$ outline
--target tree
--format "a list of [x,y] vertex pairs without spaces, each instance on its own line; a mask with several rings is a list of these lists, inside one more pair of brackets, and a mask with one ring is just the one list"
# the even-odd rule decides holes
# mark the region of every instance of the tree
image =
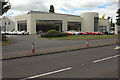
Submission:
[[107,19],[109,20],[111,17],[109,15]]
[[120,26],[120,10],[119,8],[117,12],[115,12],[119,15],[115,17],[117,17],[116,21],[117,20],[116,24],[119,26]]
[[1,8],[0,14],[1,16],[8,11],[11,7],[10,3],[5,1],[0,1],[0,6],[1,4],[0,8]]
[[50,8],[49,12],[55,13],[54,10],[54,6],[52,5],[50,5]]

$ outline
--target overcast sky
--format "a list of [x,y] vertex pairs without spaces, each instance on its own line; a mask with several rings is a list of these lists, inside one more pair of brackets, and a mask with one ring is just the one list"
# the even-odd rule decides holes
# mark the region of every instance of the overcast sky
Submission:
[[115,22],[116,16],[117,15],[116,12],[118,8],[118,0],[9,0],[9,1],[12,6],[12,8],[5,14],[3,15],[8,16],[12,16],[21,15],[26,13],[31,10],[38,11],[43,11],[48,12],[49,10],[50,5],[54,5],[55,11],[55,13],[70,14],[76,15],[80,15],[80,13],[85,12],[99,12],[99,17],[101,18],[103,14],[105,14],[105,18],[108,18],[106,17],[111,16],[113,18],[113,22]]

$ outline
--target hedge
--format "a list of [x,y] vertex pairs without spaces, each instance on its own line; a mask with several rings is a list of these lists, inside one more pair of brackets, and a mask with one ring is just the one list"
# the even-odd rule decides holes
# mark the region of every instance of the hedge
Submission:
[[57,37],[68,36],[68,34],[66,33],[62,33],[56,30],[53,30],[53,29],[47,32],[49,33],[46,34],[41,34],[41,37]]

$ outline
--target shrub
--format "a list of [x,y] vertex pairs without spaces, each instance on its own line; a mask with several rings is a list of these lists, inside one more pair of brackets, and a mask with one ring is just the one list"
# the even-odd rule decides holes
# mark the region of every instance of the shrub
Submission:
[[52,37],[59,37],[60,33],[59,31],[52,29],[48,31],[48,35],[50,35]]
[[61,35],[61,37],[64,36],[68,36],[68,33],[61,33],[60,37]]
[[41,34],[41,37],[58,37],[67,36],[69,34],[65,33],[62,33],[56,30],[52,29],[53,30],[48,31],[48,34]]
[[61,33],[59,31],[52,29],[48,31],[48,34],[55,34],[58,33],[56,34]]
[[41,34],[41,37],[49,37],[48,34]]

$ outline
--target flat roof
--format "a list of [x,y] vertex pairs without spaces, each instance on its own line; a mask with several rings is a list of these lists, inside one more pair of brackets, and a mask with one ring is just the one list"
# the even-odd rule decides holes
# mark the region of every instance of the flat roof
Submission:
[[53,14],[62,15],[73,16],[77,17],[81,17],[81,16],[69,14],[64,14],[56,13],[48,12],[36,11],[30,11],[26,14],[42,14],[40,13],[49,14]]

